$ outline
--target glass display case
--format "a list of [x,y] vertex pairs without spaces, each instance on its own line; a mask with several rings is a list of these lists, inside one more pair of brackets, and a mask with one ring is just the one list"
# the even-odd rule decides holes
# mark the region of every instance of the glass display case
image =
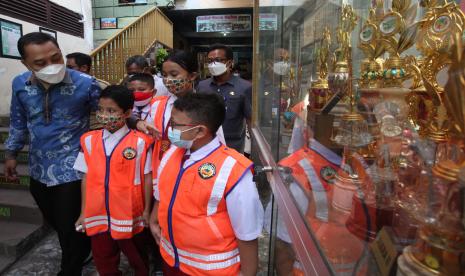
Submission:
[[254,19],[254,115],[252,125],[253,143],[263,166],[257,169],[265,174],[272,190],[271,200],[266,203],[265,229],[270,235],[271,275],[465,275],[465,71],[465,53],[462,46],[465,18],[460,1],[386,0],[331,0],[291,1],[255,0]]

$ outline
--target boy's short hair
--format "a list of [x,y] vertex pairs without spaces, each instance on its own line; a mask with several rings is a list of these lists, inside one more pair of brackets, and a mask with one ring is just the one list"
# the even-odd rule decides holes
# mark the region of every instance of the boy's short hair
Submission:
[[100,95],[100,98],[106,98],[111,99],[125,112],[132,109],[134,105],[134,96],[132,92],[125,86],[121,85],[110,85],[103,90]]
[[152,75],[145,73],[136,73],[129,78],[128,82],[137,81],[143,82],[148,84],[149,86],[153,88],[154,86],[154,79]]
[[225,107],[224,100],[216,94],[193,93],[189,93],[184,96],[178,98],[174,103],[174,108],[182,112],[187,113],[192,120],[196,123],[206,125],[209,129],[212,134],[216,133],[219,128],[222,124],[224,120],[225,116]]

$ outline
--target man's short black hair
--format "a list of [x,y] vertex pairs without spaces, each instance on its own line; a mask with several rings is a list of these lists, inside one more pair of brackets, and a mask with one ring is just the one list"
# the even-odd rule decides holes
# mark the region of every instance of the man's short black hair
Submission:
[[149,65],[146,58],[144,56],[140,55],[136,55],[128,58],[125,64],[126,68],[127,68],[133,64],[136,64],[139,68],[144,69],[148,67],[149,67]]
[[202,124],[207,126],[212,134],[216,133],[219,128],[222,124],[224,120],[225,116],[225,107],[224,100],[216,94],[192,93],[187,93],[186,95],[178,98],[174,103],[174,108],[182,112],[187,113],[190,118],[197,124]]
[[132,92],[126,87],[122,85],[110,85],[103,90],[100,95],[100,98],[104,98],[111,99],[125,112],[132,109],[134,104],[134,96]]
[[68,59],[72,58],[79,67],[86,65],[88,66],[89,70],[90,70],[92,63],[92,59],[89,55],[79,52],[76,52],[66,55],[67,60]]
[[154,86],[154,79],[152,75],[145,73],[136,73],[129,78],[128,83],[134,81],[138,81],[146,83],[151,87],[153,88]]
[[231,48],[230,47],[223,44],[215,44],[209,47],[208,52],[209,53],[215,50],[224,50],[226,55],[226,57],[228,60],[232,60],[234,58],[233,56],[233,52]]
[[17,43],[18,52],[20,53],[22,59],[25,59],[26,54],[25,51],[25,47],[31,44],[41,45],[47,43],[47,42],[51,42],[59,48],[58,42],[55,38],[48,34],[39,32],[33,32],[25,35],[20,38]]

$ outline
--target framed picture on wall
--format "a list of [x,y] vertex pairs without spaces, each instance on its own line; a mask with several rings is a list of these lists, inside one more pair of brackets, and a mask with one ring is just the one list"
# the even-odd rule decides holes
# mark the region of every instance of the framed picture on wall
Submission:
[[22,35],[22,25],[20,24],[5,20],[0,18],[0,45],[1,51],[0,55],[1,57],[17,59],[22,59],[17,48],[17,43],[19,39]]
[[100,29],[114,29],[118,28],[118,22],[117,18],[100,18]]
[[56,39],[57,39],[57,32],[52,30],[41,27],[39,27],[39,31],[42,33],[45,33],[50,35]]

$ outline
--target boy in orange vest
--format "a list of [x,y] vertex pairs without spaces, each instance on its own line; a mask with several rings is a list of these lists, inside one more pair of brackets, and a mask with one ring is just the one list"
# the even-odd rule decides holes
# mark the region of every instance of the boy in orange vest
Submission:
[[144,250],[145,241],[142,232],[148,221],[150,209],[150,202],[152,190],[151,165],[151,139],[142,133],[127,129],[126,120],[130,115],[134,102],[134,97],[130,90],[123,86],[112,85],[108,87],[101,92],[96,118],[99,123],[103,125],[103,129],[88,132],[81,137],[81,145],[82,151],[79,155],[74,166],[76,170],[83,172],[81,214],[76,223],[76,231],[85,231],[91,238],[92,251],[95,264],[100,275],[122,275],[118,269],[121,251],[126,255],[137,276],[148,275],[148,265],[147,256]]
[[155,203],[151,214],[150,225],[152,233],[159,244],[164,263],[164,275],[257,275],[258,249],[257,237],[261,233],[263,220],[263,208],[260,202],[257,190],[252,178],[252,162],[236,151],[221,144],[215,134],[225,118],[225,107],[222,99],[212,94],[198,94],[190,93],[176,100],[173,107],[168,135],[172,145],[162,158],[158,169],[154,191]]
[[138,119],[145,121],[151,122],[151,103],[156,91],[154,87],[154,80],[152,75],[145,73],[136,73],[129,78],[127,85],[128,89],[133,90],[134,100],[134,107],[132,112],[134,116]]

